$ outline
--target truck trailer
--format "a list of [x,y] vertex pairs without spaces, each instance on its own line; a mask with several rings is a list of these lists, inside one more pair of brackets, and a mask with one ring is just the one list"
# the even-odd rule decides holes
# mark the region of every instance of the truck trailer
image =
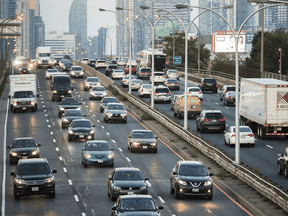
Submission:
[[288,135],[288,82],[275,79],[261,78],[242,78],[241,81],[241,87],[239,108],[240,120],[240,125],[247,125],[251,127],[251,129],[257,130],[257,134],[259,138],[267,138],[267,136],[275,136],[284,135],[287,139]]

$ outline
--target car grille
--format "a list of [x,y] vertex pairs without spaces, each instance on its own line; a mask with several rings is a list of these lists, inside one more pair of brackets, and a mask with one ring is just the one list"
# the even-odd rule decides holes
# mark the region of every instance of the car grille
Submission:
[[25,101],[23,102],[17,102],[18,105],[29,105],[29,101]]
[[42,63],[48,63],[48,60],[42,60]]
[[30,153],[24,152],[23,153],[19,153],[19,156],[26,156],[24,157],[29,156],[30,156]]
[[120,117],[122,115],[118,114],[113,114],[113,117]]
[[202,182],[189,182],[191,186],[195,188],[200,186]]
[[74,133],[74,135],[88,135],[88,133],[83,133],[78,132]]
[[25,181],[27,185],[34,185],[32,186],[43,185],[44,184],[44,180],[28,180],[30,181]]
[[138,190],[141,188],[139,187],[121,187],[122,190]]
[[105,158],[105,156],[95,156],[96,159],[100,159]]

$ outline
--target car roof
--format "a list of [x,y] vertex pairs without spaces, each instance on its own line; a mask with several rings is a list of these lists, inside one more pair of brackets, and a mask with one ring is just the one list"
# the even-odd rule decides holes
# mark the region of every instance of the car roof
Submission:
[[45,159],[47,158],[30,158],[28,159],[21,159],[19,160],[19,164],[36,163],[47,163],[49,162]]
[[118,103],[114,102],[116,103],[109,103],[109,105],[125,105],[122,103]]
[[178,162],[182,165],[192,165],[197,166],[201,165],[202,166],[206,166],[202,163],[204,162],[198,161],[186,160],[188,161],[180,161]]
[[82,121],[90,122],[90,120],[88,119],[76,119],[74,120],[72,121],[74,122],[81,121],[84,122]]
[[139,168],[131,167],[118,167],[120,168],[115,168],[115,172],[120,171],[140,171],[140,169]]
[[34,141],[34,138],[30,137],[19,137],[17,138],[16,138],[12,141],[16,140],[29,139],[33,139]]
[[131,195],[122,195],[118,196],[121,198],[119,199],[124,199],[139,198],[149,198],[153,200],[153,197],[151,195],[147,194],[147,195],[138,194],[135,194]]
[[221,110],[203,110],[202,112],[208,113],[209,112],[218,113],[222,113]]
[[153,132],[151,130],[137,129],[135,130],[130,131],[132,132]]
[[87,143],[108,143],[109,145],[109,142],[105,140],[89,140],[91,141],[87,141]]

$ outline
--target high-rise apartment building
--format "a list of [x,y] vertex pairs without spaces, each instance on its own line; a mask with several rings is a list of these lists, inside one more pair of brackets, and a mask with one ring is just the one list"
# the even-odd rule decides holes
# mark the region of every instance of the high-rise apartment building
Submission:
[[97,58],[102,57],[109,55],[110,55],[110,50],[109,52],[106,48],[106,38],[107,30],[109,30],[105,27],[100,27],[102,28],[99,28],[96,39],[97,42],[99,47],[99,52],[97,56]]

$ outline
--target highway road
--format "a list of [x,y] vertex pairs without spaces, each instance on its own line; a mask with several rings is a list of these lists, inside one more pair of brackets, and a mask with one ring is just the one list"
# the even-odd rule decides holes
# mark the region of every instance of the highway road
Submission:
[[[47,196],[33,196],[21,197],[20,201],[14,200],[13,195],[13,179],[9,173],[15,170],[15,165],[9,165],[8,157],[3,163],[6,168],[6,192],[4,197],[5,205],[5,215],[67,215],[71,216],[78,215],[111,215],[111,208],[114,204],[107,195],[107,179],[114,168],[102,167],[93,167],[83,168],[80,155],[84,142],[76,141],[68,142],[68,130],[60,127],[60,118],[58,118],[58,103],[51,101],[50,80],[45,79],[45,69],[35,71],[37,75],[39,97],[38,108],[37,112],[20,112],[14,113],[8,110],[7,137],[6,145],[10,144],[14,138],[32,136],[40,145],[41,157],[46,157],[52,169],[57,169],[56,178],[56,196],[53,200]],[[88,92],[84,91],[83,79],[72,79],[75,90],[72,95],[82,102],[82,111],[90,121],[96,125],[95,139],[107,140],[115,150],[115,167],[138,167],[142,172],[144,176],[150,178],[147,184],[149,191],[158,205],[164,205],[163,215],[167,216],[216,215],[231,215],[232,211],[234,216],[247,215],[251,214],[228,197],[214,186],[214,197],[211,202],[203,198],[188,198],[176,200],[169,190],[169,178],[172,169],[180,158],[163,143],[158,140],[158,153],[130,153],[127,148],[127,135],[134,129],[144,129],[144,126],[129,114],[127,124],[117,123],[104,123],[98,100],[89,100]],[[220,134],[204,134],[217,137],[220,144]],[[189,120],[191,129],[195,124],[194,120]],[[160,108],[164,109],[165,105],[156,104]],[[251,152],[258,148],[257,144],[255,149],[246,149]],[[211,99],[216,95],[209,95]],[[205,95],[205,100],[210,98]],[[208,103],[212,108],[213,103]],[[228,124],[233,122],[228,119]],[[4,106],[1,111],[4,112]]]
[[[241,146],[240,151],[240,160],[251,167],[258,170],[263,174],[286,189],[288,189],[287,179],[285,179],[283,175],[278,175],[277,170],[277,165],[278,153],[282,154],[287,146],[287,139],[284,138],[284,136],[276,137],[275,136],[267,139],[259,139],[256,133],[254,133],[256,140],[254,148],[252,147]],[[225,117],[227,126],[235,125],[235,106],[226,106],[221,103],[223,102],[219,100],[219,95],[208,91],[204,93],[201,110],[221,110]],[[198,133],[202,136],[216,145],[230,154],[230,155],[235,156],[235,148],[224,144],[224,138],[223,133],[215,132],[211,132],[201,133],[196,131],[196,119],[188,119],[188,127]],[[167,114],[173,117],[173,113],[173,112],[167,104],[161,103],[155,103],[155,107]],[[180,78],[180,91],[172,90],[171,93],[172,95],[179,94],[184,94],[184,79]],[[174,118],[178,121],[184,126],[184,119],[179,119],[175,116]],[[189,86],[197,86],[197,83],[191,83],[190,81]],[[150,102],[150,98],[143,98],[144,101]],[[149,79],[143,79],[144,83],[149,83]],[[133,91],[132,94],[138,95],[138,91]],[[120,85],[120,80],[115,80],[116,83]],[[103,73],[106,71],[103,69],[98,70]]]

